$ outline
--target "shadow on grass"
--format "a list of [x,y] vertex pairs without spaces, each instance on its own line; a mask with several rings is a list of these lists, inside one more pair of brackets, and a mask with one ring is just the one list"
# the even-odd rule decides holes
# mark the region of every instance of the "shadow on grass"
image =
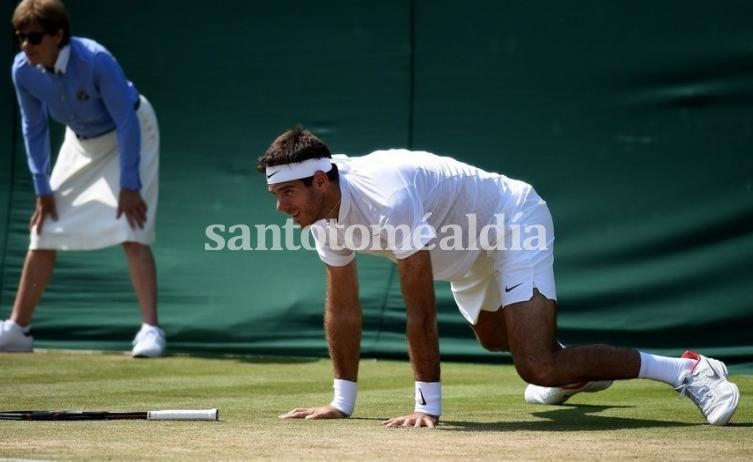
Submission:
[[243,363],[262,364],[285,364],[312,363],[320,361],[323,358],[315,357],[282,356],[257,354],[209,352],[199,352],[193,351],[187,352],[175,351],[177,352],[170,351],[163,357],[183,357],[220,360],[231,360]]
[[[182,350],[169,346],[168,350],[161,358],[149,359],[149,361],[158,361],[163,358],[191,358],[225,360],[230,360],[243,363],[264,364],[283,364],[314,363],[328,357],[282,355],[226,351],[210,351]],[[68,349],[64,348],[40,348],[34,347],[35,354],[58,354],[62,353],[74,355],[106,355],[131,356],[131,352],[126,350],[92,350],[81,348]],[[146,360],[142,358],[136,358],[136,360]]]
[[[631,406],[567,405],[560,408],[546,411],[532,413],[532,416],[548,420],[532,421],[477,422],[442,420],[438,429],[445,431],[471,432],[492,431],[502,432],[523,431],[573,431],[577,430],[596,431],[605,431],[625,429],[648,428],[695,427],[707,425],[701,422],[693,423],[658,420],[636,419],[608,416],[590,415],[612,408],[627,408]],[[753,422],[735,422],[734,420],[726,426],[736,428],[753,428]],[[388,417],[351,417],[350,420],[366,420],[382,422],[388,420]]]
[[658,420],[638,419],[609,416],[593,415],[616,406],[581,405],[566,405],[556,409],[531,413],[535,417],[547,420],[531,421],[480,422],[456,421],[443,421],[441,428],[446,431],[497,431],[501,432],[516,431],[561,431],[590,430],[594,431],[645,428],[690,427],[705,424]]

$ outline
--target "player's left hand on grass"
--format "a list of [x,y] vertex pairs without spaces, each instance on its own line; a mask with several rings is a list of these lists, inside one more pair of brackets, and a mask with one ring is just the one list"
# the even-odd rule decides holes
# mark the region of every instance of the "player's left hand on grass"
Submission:
[[292,410],[285,414],[279,416],[279,418],[285,419],[289,418],[304,419],[335,419],[346,418],[347,416],[342,412],[330,405],[308,408],[297,408]]
[[416,412],[410,415],[398,417],[383,421],[383,424],[388,427],[430,427],[432,428],[437,426],[439,421],[439,417],[419,412]]
[[128,222],[132,229],[143,229],[145,223],[147,219],[147,206],[145,202],[142,198],[139,191],[129,190],[124,188],[120,190],[116,218],[120,218],[122,214],[125,215]]

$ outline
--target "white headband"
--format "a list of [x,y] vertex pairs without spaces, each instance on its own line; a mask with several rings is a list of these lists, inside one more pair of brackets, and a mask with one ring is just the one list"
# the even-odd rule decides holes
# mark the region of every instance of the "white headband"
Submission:
[[267,184],[271,185],[288,181],[311,177],[318,171],[322,171],[326,173],[330,171],[332,167],[332,163],[330,158],[320,158],[318,159],[310,159],[300,162],[271,166],[266,166],[266,172]]

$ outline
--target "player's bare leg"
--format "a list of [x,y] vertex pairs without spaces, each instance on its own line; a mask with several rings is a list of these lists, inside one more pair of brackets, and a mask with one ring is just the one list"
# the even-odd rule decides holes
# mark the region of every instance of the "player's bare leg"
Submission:
[[560,386],[592,380],[611,380],[637,378],[640,368],[640,354],[635,350],[604,345],[586,345],[563,349],[558,345],[556,327],[556,302],[548,299],[535,289],[531,300],[510,305],[501,310],[505,320],[509,345],[518,374],[527,382],[543,386]]
[[507,338],[507,329],[504,317],[500,310],[493,312],[481,310],[476,324],[471,326],[480,345],[488,351],[510,351]]
[[556,327],[556,303],[534,290],[534,295],[530,300],[510,305],[495,312],[481,311],[477,325],[472,327],[482,346],[493,351],[510,351],[518,374],[528,383],[553,387],[594,380],[611,380],[637,378],[640,367],[640,354],[635,350],[604,345],[586,345],[563,349],[557,340]]

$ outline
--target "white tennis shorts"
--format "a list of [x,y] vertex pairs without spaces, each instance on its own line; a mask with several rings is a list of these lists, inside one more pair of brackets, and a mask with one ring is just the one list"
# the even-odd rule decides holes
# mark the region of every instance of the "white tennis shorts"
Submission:
[[[500,210],[509,220],[505,221],[504,245],[501,250],[487,250],[476,260],[467,274],[460,280],[451,281],[451,289],[455,300],[462,315],[472,324],[476,324],[481,310],[494,311],[511,304],[530,300],[533,295],[533,288],[538,289],[547,299],[556,300],[556,292],[553,268],[554,259],[553,255],[554,233],[552,218],[545,201],[531,188],[518,207],[513,210]],[[526,246],[526,240],[536,234],[537,230],[543,230],[545,238],[529,240]],[[512,231],[514,226],[518,226],[517,231]]]
[[150,103],[141,95],[137,114],[141,130],[141,154],[139,171],[142,184],[141,196],[147,205],[147,219],[143,229],[131,229],[124,214],[116,220],[120,184],[120,167],[118,141],[115,131],[91,139],[80,139],[68,128],[50,179],[58,215],[57,221],[47,218],[39,235],[32,228],[29,249],[85,250],[100,249],[128,241],[149,245],[155,240],[155,226],[158,198],[159,148],[160,138],[156,115]]

